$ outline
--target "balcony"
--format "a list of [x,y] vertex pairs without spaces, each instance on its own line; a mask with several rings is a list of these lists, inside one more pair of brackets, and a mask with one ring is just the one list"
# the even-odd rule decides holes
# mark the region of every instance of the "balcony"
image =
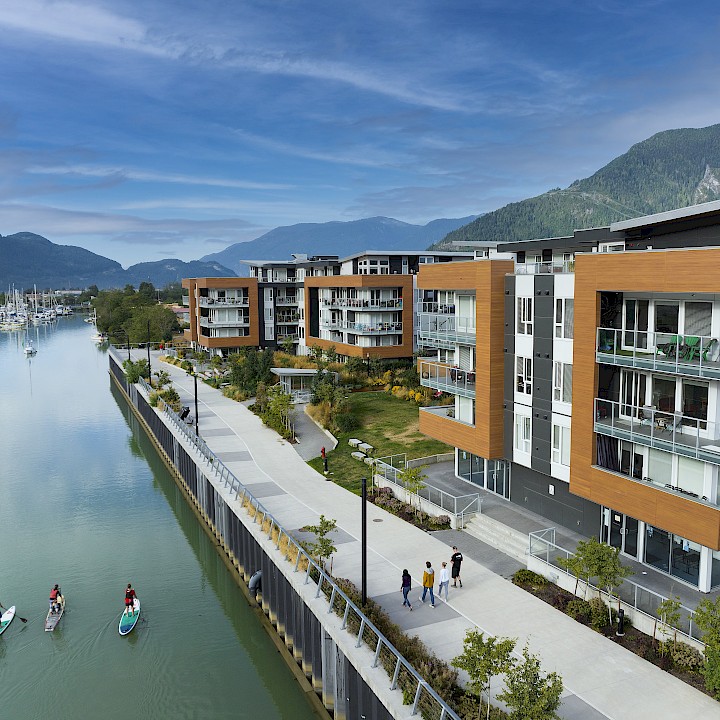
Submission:
[[200,297],[198,303],[200,307],[245,307],[249,306],[249,297],[217,299],[208,297]]
[[435,417],[446,419],[454,423],[457,423],[462,426],[471,428],[475,427],[473,423],[469,423],[458,419],[455,416],[455,409],[454,405],[441,405],[443,406],[420,407],[419,410],[421,414],[426,413]]
[[224,328],[245,327],[249,327],[250,323],[249,318],[244,317],[233,320],[222,320],[222,321],[209,317],[200,317],[200,326],[210,328]]
[[190,299],[189,295],[183,295],[182,298],[182,304],[185,308],[190,306]]
[[372,335],[393,334],[402,333],[403,327],[403,322],[377,323],[366,323],[343,321],[329,321],[325,320],[320,322],[320,326],[325,329],[339,331],[345,330],[364,335],[368,334]]
[[574,273],[575,269],[575,263],[573,259],[568,261],[545,262],[535,263],[524,263],[516,264],[515,269],[515,275],[521,275],[552,274],[565,273]]
[[[456,343],[474,344],[476,339],[476,329],[475,318],[459,317],[441,312],[437,313],[431,313],[421,312],[418,316],[418,336],[421,343],[433,345],[437,343],[444,347],[453,347]],[[422,305],[430,305],[428,302]]]
[[290,296],[280,297],[278,296],[275,302],[277,306],[294,306],[299,304],[299,300],[297,296]]
[[682,414],[660,411],[648,406],[642,407],[596,398],[594,431],[599,434],[614,437],[680,455],[720,465],[720,456],[719,429],[716,423]]
[[400,310],[403,306],[403,301],[401,298],[397,299],[379,300],[358,298],[322,298],[320,302],[322,307],[331,308],[346,308],[366,310]]
[[475,372],[469,371],[435,362],[419,361],[420,369],[421,385],[452,394],[469,398],[475,398]]
[[600,363],[710,379],[720,379],[720,343],[717,338],[707,336],[687,335],[668,333],[625,330],[608,328],[598,328],[596,335],[596,361]]

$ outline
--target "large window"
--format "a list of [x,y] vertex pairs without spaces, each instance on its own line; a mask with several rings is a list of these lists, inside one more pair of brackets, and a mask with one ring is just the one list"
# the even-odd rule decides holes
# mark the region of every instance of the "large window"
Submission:
[[531,451],[531,420],[530,416],[516,415],[515,424],[515,448],[521,452],[530,453]]
[[553,400],[568,403],[572,402],[572,365],[570,364],[554,361],[553,384]]
[[517,297],[517,334],[532,335],[533,331],[533,324],[532,320],[533,310],[533,301],[532,297]]
[[552,431],[552,462],[563,465],[570,467],[570,428],[553,424]]
[[647,336],[649,308],[649,301],[640,299],[628,299],[624,301],[624,309],[623,320],[624,324],[623,343],[623,347],[643,349],[648,348]]
[[531,395],[532,391],[532,359],[518,356],[516,359],[516,387],[518,392],[527,395]]
[[[708,392],[709,388],[708,384],[689,381],[682,381],[682,388],[683,404],[682,409],[683,415],[703,421],[707,420]],[[706,427],[703,422],[700,427]]]
[[556,298],[555,317],[555,338],[573,339],[574,308],[574,301],[570,298]]
[[658,410],[671,413],[675,411],[676,382],[675,379],[667,379],[653,376],[652,395],[653,406]]
[[655,313],[656,317],[655,324],[655,328],[657,332],[666,333],[677,333],[679,329],[679,303],[671,303],[657,302],[655,305]]

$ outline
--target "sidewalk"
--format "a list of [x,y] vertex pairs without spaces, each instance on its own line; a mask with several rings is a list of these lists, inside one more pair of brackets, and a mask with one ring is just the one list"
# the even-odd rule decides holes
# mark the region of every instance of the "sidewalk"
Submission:
[[[544,672],[557,671],[563,678],[565,693],[560,715],[567,720],[628,720],[645,717],[701,720],[720,717],[720,704],[516,587],[506,579],[517,567],[517,562],[463,533],[450,531],[428,534],[370,504],[368,508],[368,593],[403,629],[420,637],[430,649],[448,662],[461,652],[465,631],[476,626],[492,635],[518,638],[518,652],[527,640],[531,652],[540,655]],[[295,531],[309,523],[315,523],[321,513],[338,521],[333,573],[360,585],[361,500],[309,468],[290,444],[264,426],[248,409],[202,383],[198,383],[199,432],[208,445],[289,532]],[[426,560],[431,560],[438,575],[442,560],[449,560],[451,544],[457,544],[466,557],[462,569],[464,588],[451,588],[449,603],[437,602],[435,609],[419,602],[419,583]],[[186,406],[194,398],[192,380],[179,368],[163,363]],[[403,608],[399,580],[403,568],[408,568],[414,580],[411,596],[414,613]]]

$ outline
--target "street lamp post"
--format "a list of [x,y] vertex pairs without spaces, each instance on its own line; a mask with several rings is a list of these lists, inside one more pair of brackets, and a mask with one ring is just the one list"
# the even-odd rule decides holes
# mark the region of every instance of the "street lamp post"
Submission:
[[150,319],[147,322],[147,355],[149,378],[150,386],[152,386],[152,373],[151,368],[150,345]]
[[195,412],[195,426],[196,436],[199,436],[198,417],[198,393],[197,376],[197,372],[193,372],[194,382],[194,390]]
[[367,601],[367,478],[363,477],[362,481],[361,508],[362,506],[361,525],[361,605],[364,607]]

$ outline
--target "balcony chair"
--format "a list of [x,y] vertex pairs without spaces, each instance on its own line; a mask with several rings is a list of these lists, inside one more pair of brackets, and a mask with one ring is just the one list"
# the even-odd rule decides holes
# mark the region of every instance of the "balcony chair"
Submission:
[[700,337],[696,336],[684,336],[683,345],[680,353],[680,357],[688,361],[692,361],[695,357],[699,357]]
[[657,344],[656,349],[656,354],[661,353],[669,358],[675,357],[676,352],[679,347],[682,354],[682,337],[677,335],[671,335],[667,342]]

